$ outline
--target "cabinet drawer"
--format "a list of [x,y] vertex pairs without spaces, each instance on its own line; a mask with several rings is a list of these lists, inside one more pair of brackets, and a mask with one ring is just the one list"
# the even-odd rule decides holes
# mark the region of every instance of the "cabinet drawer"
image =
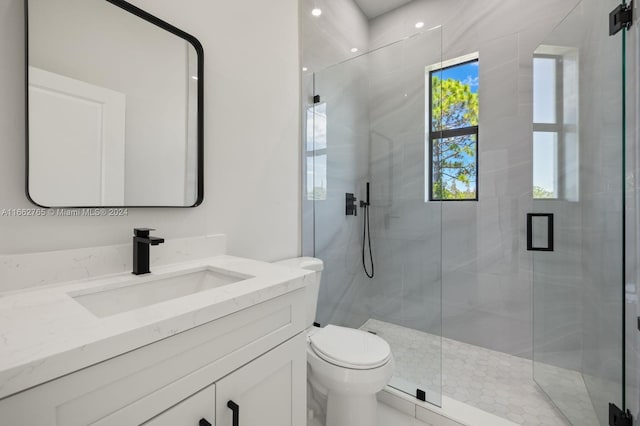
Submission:
[[[215,426],[215,385],[211,385],[151,419],[143,423],[144,426],[199,426],[202,419]],[[109,424],[123,424],[118,412],[94,424],[94,426],[101,426]],[[127,418],[130,420],[135,417],[133,413],[127,413]]]
[[[161,395],[151,395],[147,400],[134,403],[90,425],[93,426],[113,426],[134,425],[157,426],[199,426],[200,420],[203,419],[215,426],[215,385],[212,384],[204,389],[188,397],[170,408],[166,409],[167,405],[163,405],[164,399]],[[169,391],[178,389],[164,389]],[[149,404],[150,400],[154,403]]]

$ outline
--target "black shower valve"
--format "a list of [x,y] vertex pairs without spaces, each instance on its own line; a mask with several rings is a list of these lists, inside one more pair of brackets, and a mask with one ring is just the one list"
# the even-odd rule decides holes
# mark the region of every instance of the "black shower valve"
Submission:
[[354,194],[352,193],[346,193],[345,196],[345,213],[346,215],[350,215],[357,216],[357,200]]

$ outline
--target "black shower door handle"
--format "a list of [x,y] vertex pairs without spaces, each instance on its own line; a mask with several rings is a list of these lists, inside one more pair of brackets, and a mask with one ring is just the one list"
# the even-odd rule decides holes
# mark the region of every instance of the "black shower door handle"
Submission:
[[[527,213],[527,251],[554,251],[554,215],[551,213]],[[546,218],[546,225],[547,231],[546,240],[547,238],[546,244],[540,245],[534,245],[534,218]]]

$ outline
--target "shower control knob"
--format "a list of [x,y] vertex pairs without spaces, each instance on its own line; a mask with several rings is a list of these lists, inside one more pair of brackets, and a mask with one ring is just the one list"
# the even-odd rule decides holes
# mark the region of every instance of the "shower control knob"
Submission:
[[345,214],[349,216],[350,215],[357,216],[357,200],[354,194],[352,193],[346,193],[345,196]]

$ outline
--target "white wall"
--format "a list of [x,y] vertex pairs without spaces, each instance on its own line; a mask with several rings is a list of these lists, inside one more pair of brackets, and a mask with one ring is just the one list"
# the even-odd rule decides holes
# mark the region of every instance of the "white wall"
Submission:
[[[259,0],[221,1],[199,0],[134,0],[134,4],[192,34],[202,42],[205,52],[205,200],[202,206],[194,209],[130,209],[127,217],[0,217],[0,254],[7,254],[128,243],[134,226],[150,226],[158,229],[156,235],[173,238],[223,233],[228,235],[228,252],[269,261],[299,254],[299,83],[298,10],[296,0],[281,0],[266,2]],[[0,3],[0,131],[2,143],[0,154],[0,209],[35,207],[27,201],[24,190],[24,75],[23,0],[7,0]]]

